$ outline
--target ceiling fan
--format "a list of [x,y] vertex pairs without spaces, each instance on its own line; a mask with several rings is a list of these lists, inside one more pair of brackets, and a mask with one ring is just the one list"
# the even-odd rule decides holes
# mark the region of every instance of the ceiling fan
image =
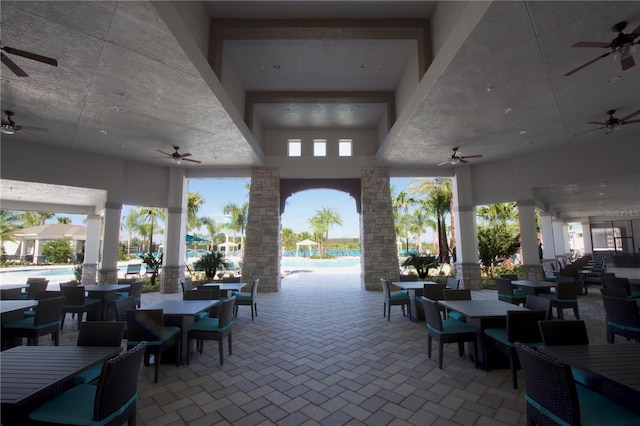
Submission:
[[623,71],[635,66],[635,62],[632,55],[635,51],[634,45],[640,44],[640,40],[634,40],[640,36],[640,25],[632,32],[628,34],[621,32],[627,27],[627,22],[623,21],[618,23],[612,27],[612,31],[617,32],[618,36],[610,42],[580,42],[576,43],[571,47],[589,47],[610,48],[611,51],[601,55],[564,75],[569,76],[584,68],[609,55],[614,54],[614,60],[621,60],[621,66]]
[[472,158],[479,158],[483,156],[479,154],[467,156],[458,156],[457,152],[459,148],[455,147],[451,156],[448,160],[438,164],[438,166],[447,165],[451,165],[464,164],[468,163],[467,159]]
[[5,112],[6,120],[3,116],[0,127],[0,132],[7,135],[12,135],[22,130],[43,131],[49,131],[45,128],[34,127],[28,126],[19,126],[13,121],[12,117],[15,113],[7,110]]
[[[2,46],[0,41],[0,50],[1,50],[7,53],[22,57],[53,66],[57,66],[58,64],[56,59],[51,58],[30,52],[13,48],[6,46]],[[0,51],[0,59],[17,77],[26,77],[29,75],[11,59]]]
[[[180,148],[179,147],[174,145],[173,147],[175,151],[175,152],[171,153],[167,153],[163,151],[159,150],[156,150],[159,152],[163,154],[174,161],[175,162],[179,164],[182,161],[186,161],[200,164],[202,162],[200,161],[187,158],[185,158],[190,156],[193,155],[189,153],[181,154],[178,152]],[[158,158],[164,158],[162,157],[155,157]]]
[[605,134],[608,134],[615,130],[618,130],[622,125],[629,124],[640,123],[640,119],[628,121],[632,118],[640,114],[640,110],[634,112],[620,119],[613,116],[616,110],[610,110],[606,113],[610,116],[606,121],[602,122],[589,122],[589,124],[593,124],[600,125],[600,127],[583,132],[576,135],[575,136],[581,135],[585,133],[603,129],[607,129],[606,130]]

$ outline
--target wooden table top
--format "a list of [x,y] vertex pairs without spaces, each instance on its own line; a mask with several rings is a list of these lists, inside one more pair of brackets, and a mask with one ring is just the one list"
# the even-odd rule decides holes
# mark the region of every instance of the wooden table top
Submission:
[[16,311],[29,309],[38,305],[38,301],[34,300],[4,300],[0,302],[0,313],[2,314]]
[[603,377],[618,383],[640,394],[640,344],[632,344],[575,345],[569,346],[549,346],[539,347],[538,350],[572,366]]
[[423,289],[425,284],[428,285],[437,285],[437,283],[432,281],[393,281],[392,284],[396,286],[405,290],[410,290]]
[[144,307],[144,309],[163,309],[163,315],[193,315],[217,305],[220,302],[217,300],[166,300],[149,305]]
[[0,400],[3,406],[15,406],[26,402],[39,394],[100,363],[117,355],[121,351],[120,347],[51,346],[50,346],[18,346],[2,352],[0,359]]
[[507,311],[511,311],[515,310],[520,311],[525,311],[529,309],[520,306],[498,300],[441,300],[437,302],[447,308],[459,312],[469,318],[493,318],[506,317]]

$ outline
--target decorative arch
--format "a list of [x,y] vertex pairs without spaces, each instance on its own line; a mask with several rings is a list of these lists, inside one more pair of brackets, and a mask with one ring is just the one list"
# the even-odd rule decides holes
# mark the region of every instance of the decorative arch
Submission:
[[357,213],[361,213],[361,179],[280,179],[280,214],[284,213],[286,201],[291,195],[304,190],[313,189],[334,189],[345,192],[352,196],[355,200]]

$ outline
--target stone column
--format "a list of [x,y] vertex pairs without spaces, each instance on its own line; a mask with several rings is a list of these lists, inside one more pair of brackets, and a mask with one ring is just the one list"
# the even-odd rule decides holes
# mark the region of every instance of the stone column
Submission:
[[87,232],[85,244],[85,250],[82,271],[81,283],[84,285],[91,285],[96,284],[98,266],[100,245],[100,230],[102,217],[99,215],[92,214],[94,215],[87,215]]
[[393,213],[388,169],[383,167],[366,167],[362,169],[361,188],[361,204],[360,227],[361,255],[362,272],[361,277],[361,287],[366,290],[381,290],[380,278],[386,278],[391,281],[399,279],[399,261],[396,244],[396,237]]
[[119,243],[120,221],[122,204],[106,202],[104,212],[104,232],[102,246],[102,258],[101,267],[98,280],[100,284],[107,283],[116,283],[118,278],[118,271],[117,266]]
[[456,276],[460,281],[460,288],[473,289],[480,289],[482,283],[478,252],[478,245],[476,221],[476,211],[473,199],[471,180],[471,170],[467,167],[461,167],[456,169],[455,175],[452,181],[452,189],[454,205],[454,213],[456,221],[456,261],[455,266]]
[[167,190],[168,195],[167,216],[165,224],[163,259],[160,287],[161,293],[175,293],[181,291],[180,282],[184,280],[186,244],[187,198],[187,181],[185,177],[185,170],[178,168],[171,168],[169,174],[169,184]]
[[553,219],[551,214],[547,212],[543,212],[541,215],[541,232],[543,248],[543,268],[549,273],[546,275],[551,275],[550,272],[559,269],[557,266],[553,224]]
[[267,167],[252,169],[249,205],[242,273],[244,282],[248,283],[257,278],[261,279],[258,290],[262,292],[276,292],[280,290],[281,281],[280,266],[281,255],[280,250],[280,184],[279,169]]
[[584,255],[593,256],[593,249],[591,235],[591,228],[589,222],[581,222],[582,227],[583,245],[584,251]]
[[534,200],[522,200],[517,202],[521,242],[522,264],[521,269],[526,280],[542,280],[544,276],[540,262],[538,245],[537,228],[535,218],[535,204]]

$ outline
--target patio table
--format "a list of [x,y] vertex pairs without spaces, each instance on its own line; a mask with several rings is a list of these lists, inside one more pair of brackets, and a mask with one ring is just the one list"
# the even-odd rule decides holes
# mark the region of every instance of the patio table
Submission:
[[129,284],[101,284],[97,285],[88,285],[84,286],[85,290],[87,293],[87,297],[101,299],[101,304],[99,316],[100,320],[108,320],[108,302],[116,299],[118,290],[119,291],[129,290],[130,286]]
[[247,282],[231,283],[221,283],[211,282],[203,285],[203,287],[212,287],[216,286],[219,287],[221,292],[226,292],[226,296],[227,298],[231,296],[232,291],[239,291],[246,286]]
[[407,290],[410,297],[411,312],[411,316],[410,320],[416,322],[420,320],[424,320],[424,315],[422,311],[418,311],[417,306],[416,297],[424,295],[423,294],[424,285],[437,285],[437,283],[432,281],[393,281],[392,284],[404,290]]
[[556,287],[557,284],[554,282],[543,281],[527,280],[512,280],[512,285],[518,286],[522,289],[524,293],[537,295],[541,293],[549,293],[551,288]]
[[29,412],[39,405],[61,393],[65,382],[72,377],[117,355],[122,349],[118,347],[55,346],[19,346],[2,352],[0,359],[0,398],[2,409],[2,425],[24,425]]
[[25,283],[26,284],[12,284],[4,285],[0,286],[0,299],[4,300],[19,297],[23,289],[30,287],[29,285]]

